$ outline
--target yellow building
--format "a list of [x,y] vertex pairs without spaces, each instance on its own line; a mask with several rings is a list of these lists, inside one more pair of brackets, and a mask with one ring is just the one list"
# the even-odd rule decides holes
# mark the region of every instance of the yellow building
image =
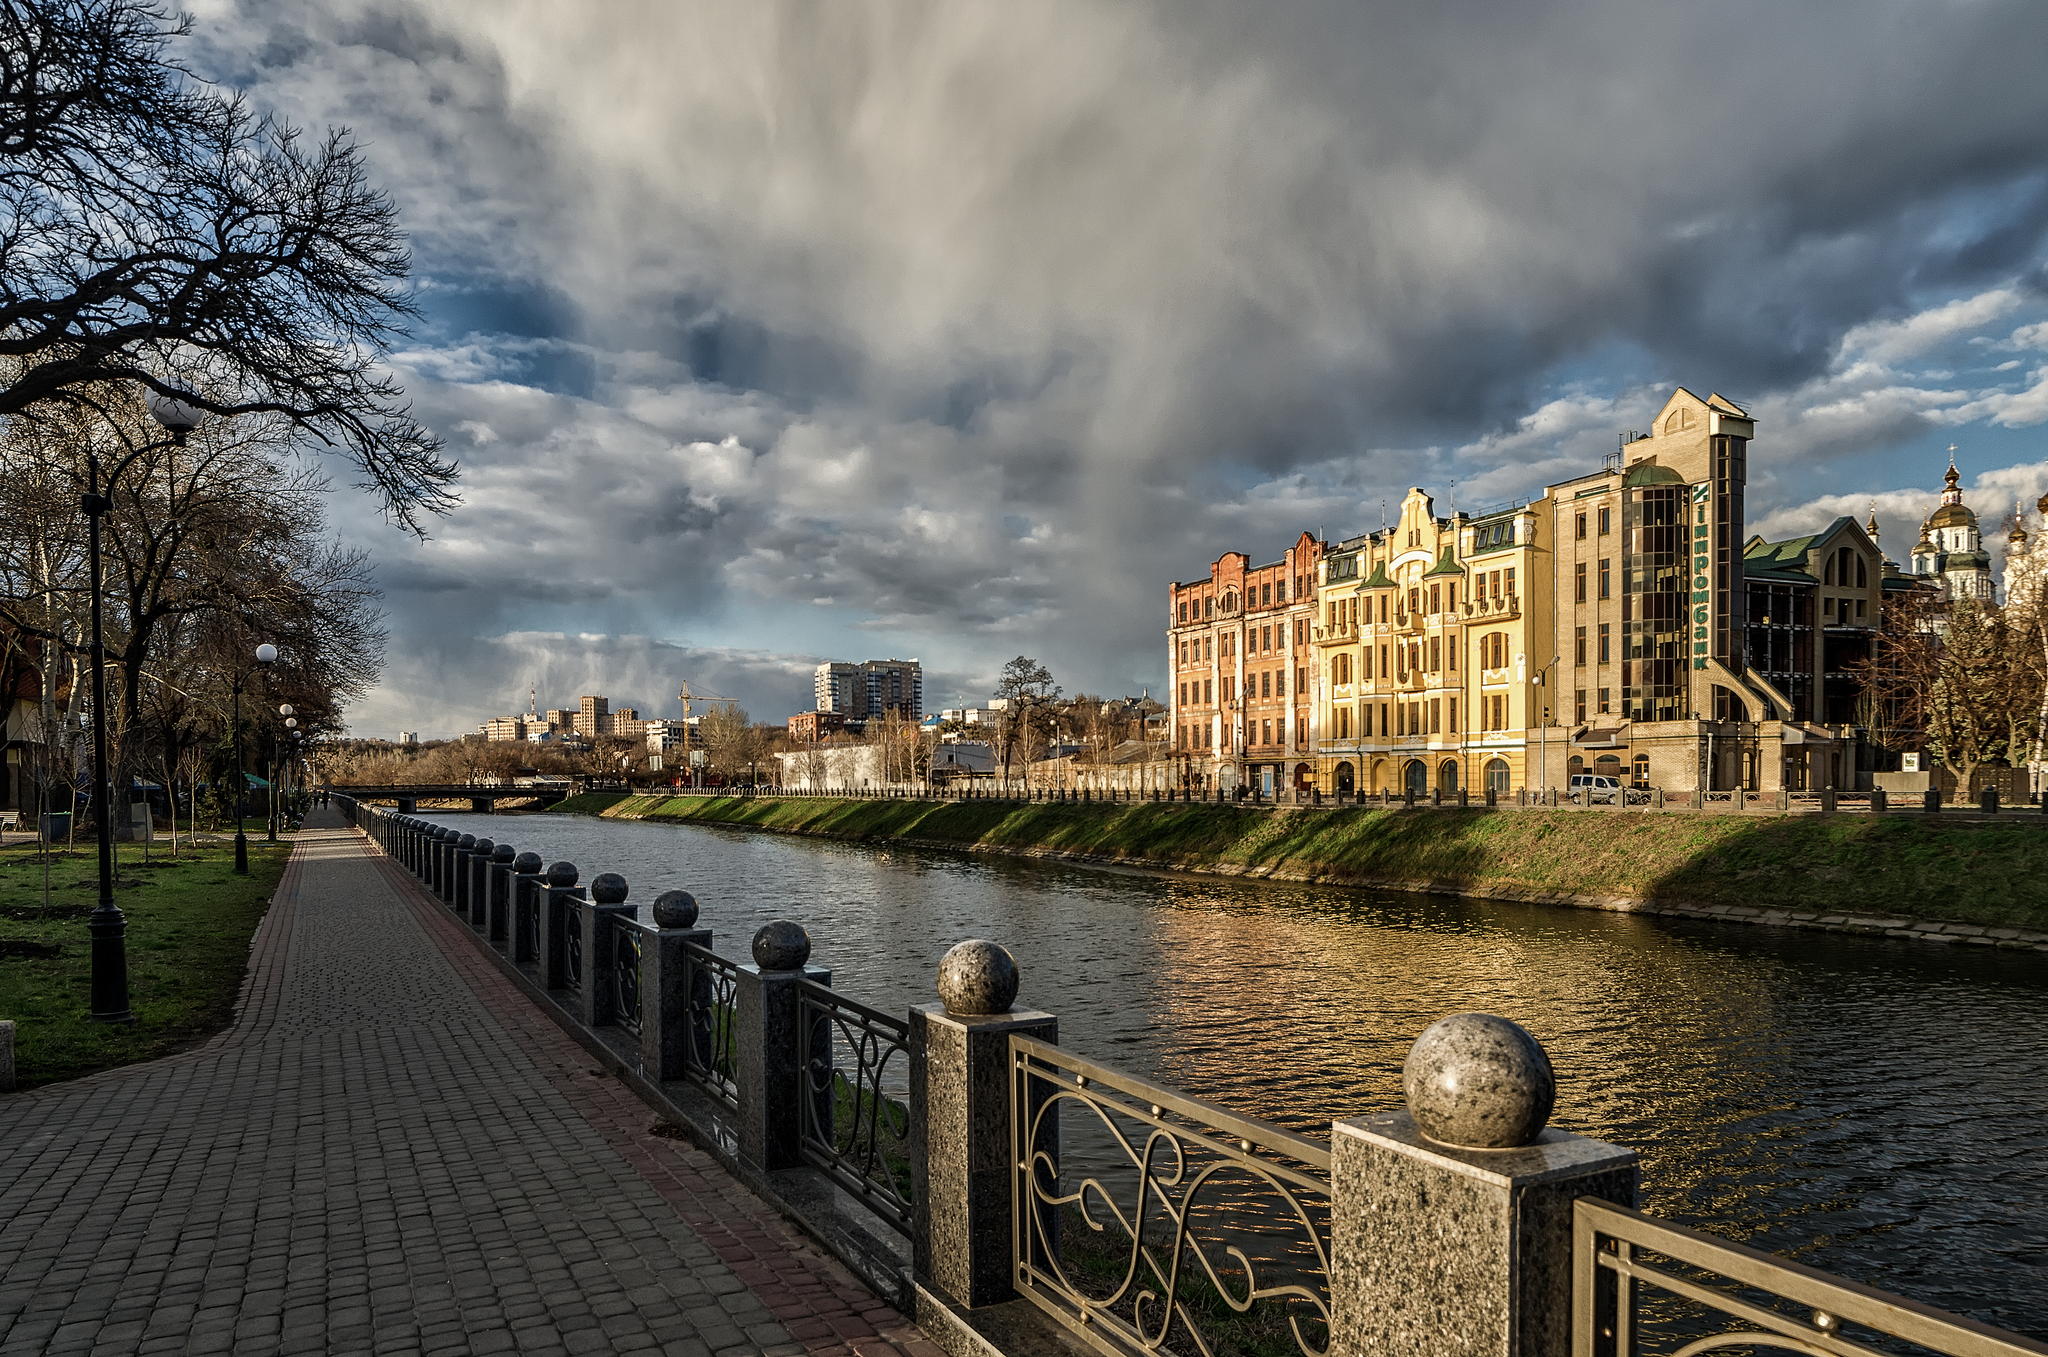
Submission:
[[1538,516],[1522,504],[1475,516],[1437,517],[1430,495],[1412,488],[1391,528],[1331,545],[1321,568],[1314,638],[1320,685],[1318,720],[1318,785],[1329,791],[1506,791],[1525,784],[1527,733],[1537,722],[1541,660],[1531,663],[1525,589],[1533,579]]

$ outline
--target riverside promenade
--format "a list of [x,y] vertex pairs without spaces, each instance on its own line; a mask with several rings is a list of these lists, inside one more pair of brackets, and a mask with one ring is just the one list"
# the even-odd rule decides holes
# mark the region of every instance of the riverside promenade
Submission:
[[330,809],[310,815],[273,905],[257,933],[235,1023],[197,1051],[0,1099],[0,1353],[480,1354],[501,1353],[845,1354],[937,1357],[938,1347],[695,1147],[655,1132],[655,1116],[478,955],[457,921]]

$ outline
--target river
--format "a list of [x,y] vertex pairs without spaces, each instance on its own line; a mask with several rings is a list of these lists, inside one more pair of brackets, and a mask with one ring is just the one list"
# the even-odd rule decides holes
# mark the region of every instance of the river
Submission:
[[432,819],[596,872],[619,871],[643,906],[667,888],[691,890],[720,952],[742,957],[757,926],[782,916],[803,922],[839,990],[881,1008],[930,1001],[936,959],[963,937],[992,937],[1014,952],[1023,978],[1019,1003],[1058,1015],[1062,1047],[1326,1140],[1330,1120],[1399,1105],[1401,1065],[1413,1037],[1446,1013],[1481,1009],[1517,1020],[1544,1043],[1558,1072],[1557,1126],[1641,1151],[1645,1210],[2041,1339],[2048,1333],[2048,962],[2039,954],[1454,898],[1099,869],[728,830],[545,814],[515,816],[433,813]]

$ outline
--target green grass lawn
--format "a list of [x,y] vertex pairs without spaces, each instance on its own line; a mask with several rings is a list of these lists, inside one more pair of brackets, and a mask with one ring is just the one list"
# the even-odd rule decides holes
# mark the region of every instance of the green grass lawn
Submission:
[[1428,883],[1448,891],[1505,888],[1521,892],[1630,897],[1691,904],[1744,904],[1850,914],[1885,914],[2001,927],[2048,928],[2048,825],[2039,813],[2016,812],[1995,822],[1954,816],[1635,813],[1581,810],[1266,810],[1202,803],[1091,805],[990,800],[937,802],[812,798],[641,797],[594,793],[561,803],[556,809],[654,821],[713,822],[874,842],[907,839],[971,849],[1047,850],[1199,870],[1256,873],[1335,883]]
[[145,864],[140,845],[119,845],[116,900],[126,917],[129,980],[135,1023],[126,1025],[89,1022],[90,940],[86,921],[96,902],[96,859],[90,847],[54,857],[50,865],[50,904],[42,903],[43,864],[32,846],[0,852],[0,1018],[16,1021],[17,1084],[25,1088],[156,1057],[180,1049],[221,1029],[231,1017],[247,962],[250,940],[284,869],[289,844],[250,843],[250,874],[235,876],[230,844],[185,848],[174,858],[160,844]]

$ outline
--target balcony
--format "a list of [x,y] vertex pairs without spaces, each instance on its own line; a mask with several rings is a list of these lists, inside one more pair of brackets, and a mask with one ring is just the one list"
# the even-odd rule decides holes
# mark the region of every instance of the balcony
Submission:
[[1468,619],[1480,620],[1487,619],[1503,619],[1518,616],[1520,612],[1519,597],[1513,593],[1499,596],[1487,596],[1468,600],[1462,606],[1462,614]]
[[1313,639],[1320,644],[1338,644],[1354,642],[1358,639],[1359,627],[1347,618],[1330,624],[1319,624],[1314,628]]

